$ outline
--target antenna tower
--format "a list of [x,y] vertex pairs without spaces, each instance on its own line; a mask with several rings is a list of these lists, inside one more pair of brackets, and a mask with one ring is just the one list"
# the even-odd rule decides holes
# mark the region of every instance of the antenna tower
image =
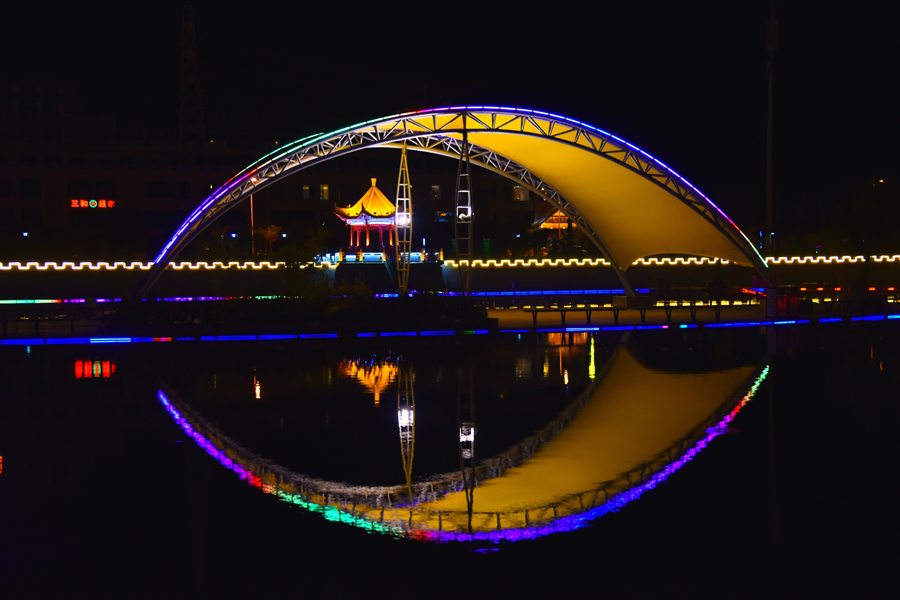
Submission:
[[463,115],[463,135],[461,146],[456,189],[455,233],[456,239],[456,256],[462,290],[468,295],[471,290],[471,274],[473,255],[473,230],[474,214],[472,210],[469,147],[465,125],[465,115]]
[[205,147],[205,137],[199,73],[198,56],[192,5],[190,0],[185,0],[183,7],[182,34],[182,53],[181,78],[179,144],[182,150],[193,150],[202,152]]
[[400,170],[398,180],[396,203],[395,221],[396,235],[395,239],[399,294],[403,298],[408,292],[408,283],[412,233],[412,212],[411,187],[407,162],[407,146],[405,140],[402,146]]

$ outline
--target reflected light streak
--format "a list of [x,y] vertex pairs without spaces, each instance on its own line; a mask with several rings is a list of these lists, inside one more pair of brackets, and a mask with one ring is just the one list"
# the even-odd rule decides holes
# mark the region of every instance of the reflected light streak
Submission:
[[596,376],[595,348],[595,342],[592,336],[590,340],[589,363],[589,367],[588,374],[591,381],[595,380]]
[[[728,430],[728,426],[734,418],[755,395],[771,368],[767,365],[762,370],[746,394],[735,407],[714,425],[706,430],[706,435],[701,438],[679,458],[655,474],[646,482],[613,496],[603,504],[579,514],[564,516],[547,524],[487,532],[467,533],[425,530],[407,530],[397,524],[367,519],[332,505],[313,502],[302,495],[293,492],[294,487],[277,483],[270,473],[257,473],[229,456],[197,430],[179,410],[173,406],[162,389],[158,391],[158,399],[187,435],[222,465],[238,474],[240,478],[252,486],[292,504],[323,515],[329,521],[342,522],[370,531],[425,541],[442,542],[468,542],[479,541],[494,542],[533,539],[549,534],[577,529],[585,526],[595,519],[618,510],[657,486],[708,446],[711,441]],[[460,429],[460,442],[468,446],[474,443],[475,432],[473,423],[463,423]],[[398,414],[398,420],[404,418]]]
[[707,447],[712,440],[728,431],[728,426],[734,418],[755,395],[771,368],[767,365],[763,369],[747,393],[734,408],[715,425],[707,429],[707,435],[702,438],[679,459],[671,463],[661,471],[652,476],[649,481],[614,496],[602,505],[579,514],[562,517],[548,524],[539,526],[468,534],[457,532],[413,531],[409,533],[410,537],[424,541],[441,542],[460,542],[483,541],[494,542],[533,539],[554,533],[574,530],[586,526],[592,521],[609,513],[617,512],[627,504],[639,498],[646,492],[656,487]]

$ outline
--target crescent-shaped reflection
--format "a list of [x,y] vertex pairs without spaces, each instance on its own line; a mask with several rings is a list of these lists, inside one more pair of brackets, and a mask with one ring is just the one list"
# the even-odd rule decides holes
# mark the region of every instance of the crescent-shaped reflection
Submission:
[[727,425],[753,396],[769,371],[768,356],[755,365],[705,373],[669,373],[654,371],[640,364],[625,346],[619,346],[596,379],[568,408],[538,433],[496,457],[480,461],[475,471],[475,494],[463,471],[394,486],[357,486],[311,478],[277,465],[246,449],[198,415],[161,383],[158,398],[186,433],[224,466],[234,471],[247,483],[334,521],[340,521],[373,531],[431,541],[519,540],[575,529],[637,498],[661,482],[704,449],[711,440],[727,431]]

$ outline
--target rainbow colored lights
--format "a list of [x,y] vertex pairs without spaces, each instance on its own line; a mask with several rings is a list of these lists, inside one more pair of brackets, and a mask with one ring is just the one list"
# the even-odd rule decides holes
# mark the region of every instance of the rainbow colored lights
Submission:
[[[177,341],[181,342],[293,340],[313,340],[347,338],[382,338],[484,335],[490,334],[490,330],[484,329],[455,331],[451,330],[360,332],[343,335],[336,333],[224,335],[214,336],[144,337],[89,337],[67,338],[24,338],[0,339],[0,345],[54,345],[77,344],[115,344]],[[742,327],[799,325],[815,323],[824,324],[842,322],[877,321],[894,320],[900,319],[900,314],[847,317],[823,317],[816,319],[785,319],[781,320],[649,325],[580,326],[571,327],[541,328],[533,330],[539,333],[567,332],[632,331],[701,328],[738,328]],[[502,329],[498,333],[530,333],[532,329]]]
[[[450,113],[468,113],[491,112],[511,113],[515,116],[542,118],[558,122],[564,126],[583,129],[587,138],[594,135],[613,140],[622,147],[627,147],[643,161],[678,180],[722,216],[741,236],[757,258],[762,259],[758,252],[743,233],[721,209],[692,184],[657,158],[628,142],[608,132],[583,122],[547,112],[520,108],[493,106],[461,106],[438,108],[404,113],[367,121],[327,133],[307,137],[285,145],[262,157],[227,181],[195,209],[183,223],[157,256],[153,263],[161,263],[172,247],[192,224],[204,215],[211,206],[226,196],[237,193],[238,197],[252,191],[257,185],[255,173],[306,148],[312,148],[319,144],[339,137],[355,130],[372,128],[377,129],[397,125],[396,121],[420,115],[438,115]],[[291,168],[302,167],[303,159],[294,156]],[[589,147],[596,147],[592,140]],[[405,122],[402,129],[406,131]]]
[[389,534],[399,537],[403,536],[403,530],[395,526],[364,519],[341,510],[335,506],[313,502],[302,495],[288,491],[282,486],[268,482],[261,474],[256,474],[237,460],[233,459],[199,432],[194,427],[172,404],[164,392],[159,389],[158,398],[165,408],[189,437],[222,465],[238,474],[242,480],[266,493],[274,495],[280,499],[313,512],[317,512],[330,521],[347,523],[374,532]]

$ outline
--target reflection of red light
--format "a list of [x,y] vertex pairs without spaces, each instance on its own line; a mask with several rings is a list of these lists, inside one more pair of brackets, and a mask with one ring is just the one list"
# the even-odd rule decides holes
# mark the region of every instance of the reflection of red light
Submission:
[[116,363],[113,361],[83,361],[79,360],[75,362],[75,374],[76,378],[111,378],[116,372]]

